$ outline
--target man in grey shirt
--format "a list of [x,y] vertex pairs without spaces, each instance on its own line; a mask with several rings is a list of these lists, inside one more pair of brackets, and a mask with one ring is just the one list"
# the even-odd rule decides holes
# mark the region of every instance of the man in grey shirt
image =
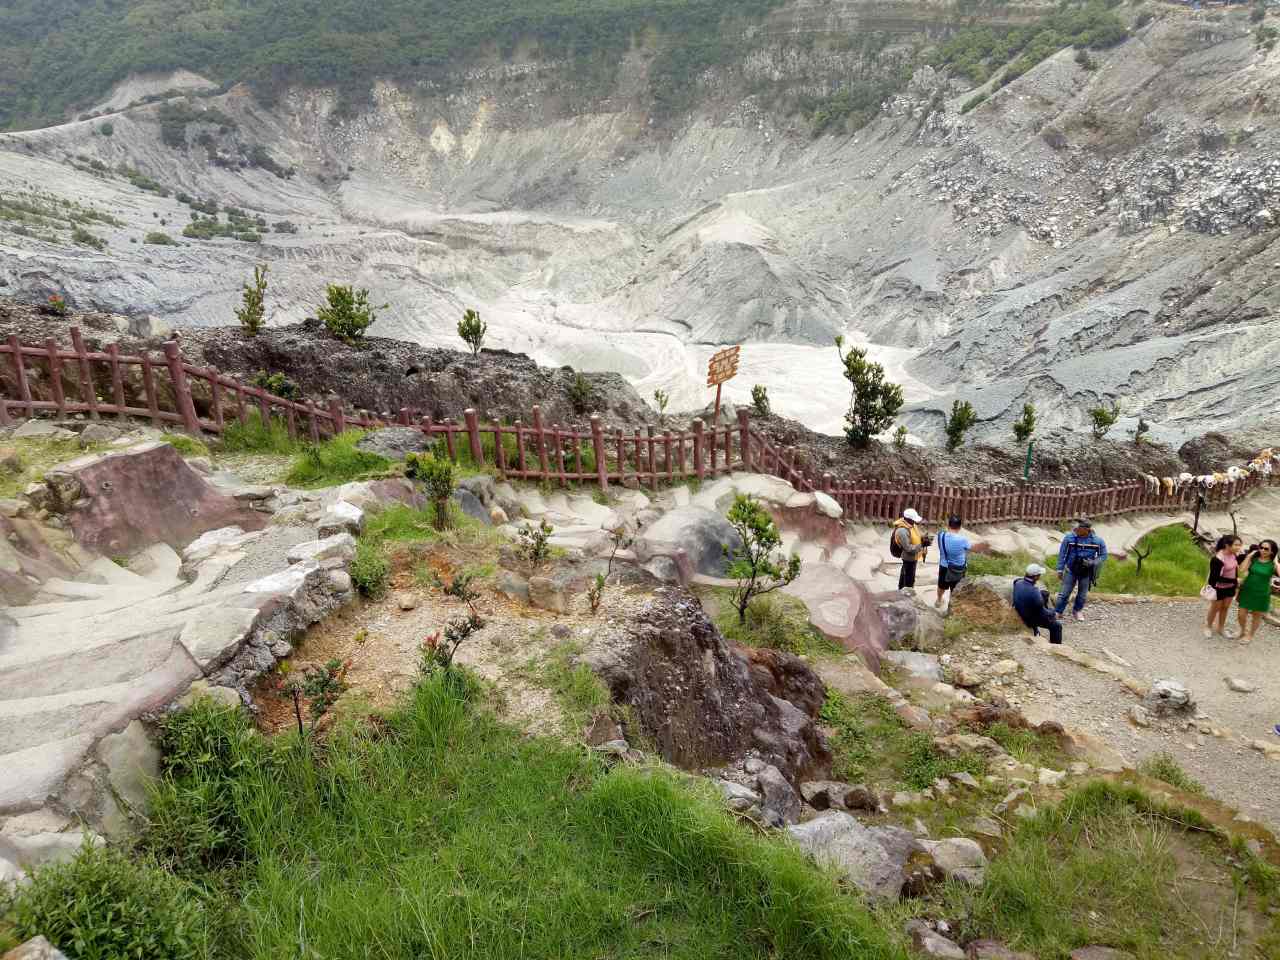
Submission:
[[893,533],[894,542],[899,549],[902,561],[898,589],[909,587],[914,588],[918,562],[925,557],[931,539],[923,535],[920,526],[924,519],[912,508],[907,508],[903,513],[902,518],[895,522]]

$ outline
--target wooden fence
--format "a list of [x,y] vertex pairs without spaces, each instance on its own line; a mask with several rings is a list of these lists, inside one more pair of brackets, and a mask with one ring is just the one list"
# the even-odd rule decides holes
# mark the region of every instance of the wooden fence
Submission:
[[1209,488],[1188,484],[1171,493],[1137,479],[1109,485],[1075,486],[1011,483],[966,487],[895,480],[872,483],[844,480],[813,470],[799,450],[775,446],[751,426],[748,411],[740,408],[736,425],[709,425],[695,419],[689,430],[605,429],[600,416],[591,416],[588,430],[544,422],[540,408],[533,407],[531,424],[482,420],[476,410],[467,409],[461,422],[416,418],[404,407],[395,415],[346,410],[341,399],[332,395],[324,406],[277,397],[263,388],[187,362],[177,342],[166,342],[161,357],[122,355],[114,343],[102,351],[87,351],[79,328],[71,328],[71,349],[61,348],[51,337],[38,346],[22,344],[16,334],[0,345],[0,357],[7,356],[12,373],[0,398],[0,426],[44,413],[149,418],[155,426],[176,425],[194,435],[223,433],[230,422],[248,423],[253,416],[282,423],[291,437],[317,441],[352,428],[377,428],[394,423],[415,427],[442,444],[452,459],[493,466],[503,477],[557,483],[649,487],[701,480],[743,469],[782,477],[799,490],[832,496],[850,520],[890,522],[911,506],[933,523],[957,513],[968,524],[1008,522],[1058,523],[1083,514],[1094,518],[1143,511],[1176,511],[1225,507],[1269,480],[1257,473]]

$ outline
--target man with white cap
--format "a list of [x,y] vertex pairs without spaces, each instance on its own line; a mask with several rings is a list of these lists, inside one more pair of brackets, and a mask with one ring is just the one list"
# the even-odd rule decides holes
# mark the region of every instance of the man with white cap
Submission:
[[931,539],[922,533],[920,526],[924,519],[912,508],[907,508],[903,513],[901,518],[894,522],[891,543],[891,553],[902,560],[898,589],[914,588],[917,563],[925,557]]
[[1039,564],[1033,563],[1026,566],[1025,577],[1014,580],[1012,591],[1012,604],[1025,624],[1038,636],[1040,627],[1048,630],[1051,644],[1062,644],[1062,625],[1055,612],[1048,604],[1048,592],[1040,589],[1039,580],[1047,570]]

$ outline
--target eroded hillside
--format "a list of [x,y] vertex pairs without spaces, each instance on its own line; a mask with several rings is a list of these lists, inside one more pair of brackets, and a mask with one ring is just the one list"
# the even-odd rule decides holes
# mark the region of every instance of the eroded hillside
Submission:
[[[294,87],[266,108],[245,87],[109,111],[92,119],[0,137],[0,189],[10,212],[0,222],[0,277],[10,294],[37,299],[59,290],[74,304],[200,325],[226,324],[255,262],[271,264],[271,322],[297,322],[312,312],[327,282],[357,282],[386,304],[374,333],[449,344],[462,308],[476,305],[489,323],[491,343],[552,363],[624,373],[645,396],[662,386],[679,409],[703,404],[702,363],[719,344],[747,342],[742,372],[729,397],[746,400],[753,382],[769,384],[774,409],[836,433],[847,393],[831,342],[835,334],[867,340],[914,400],[905,418],[916,435],[935,440],[953,396],[971,398],[981,418],[974,435],[1003,439],[1024,401],[1034,400],[1046,426],[1080,427],[1099,398],[1122,399],[1128,427],[1141,412],[1158,439],[1179,440],[1207,429],[1261,429],[1276,380],[1275,310],[1280,299],[1280,125],[1276,104],[1280,49],[1266,48],[1247,10],[1201,13],[1163,4],[1116,11],[1132,34],[1124,43],[1079,52],[1068,46],[1004,85],[999,63],[981,89],[960,65],[920,66],[959,12],[940,5],[799,1],[747,29],[734,55],[694,72],[675,100],[655,101],[652,77],[662,46],[633,45],[604,79],[527,50],[444,78],[378,83],[361,110],[337,89]],[[1036,22],[1048,9],[1023,6],[988,15],[998,25]],[[107,106],[164,84],[140,77]]]

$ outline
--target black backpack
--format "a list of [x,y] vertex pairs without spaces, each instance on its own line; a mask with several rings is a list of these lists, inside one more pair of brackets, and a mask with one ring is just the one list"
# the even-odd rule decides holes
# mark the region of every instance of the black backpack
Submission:
[[905,528],[894,525],[891,529],[890,554],[895,558],[901,558],[903,555],[903,550],[901,545],[897,539],[896,535],[899,530]]

